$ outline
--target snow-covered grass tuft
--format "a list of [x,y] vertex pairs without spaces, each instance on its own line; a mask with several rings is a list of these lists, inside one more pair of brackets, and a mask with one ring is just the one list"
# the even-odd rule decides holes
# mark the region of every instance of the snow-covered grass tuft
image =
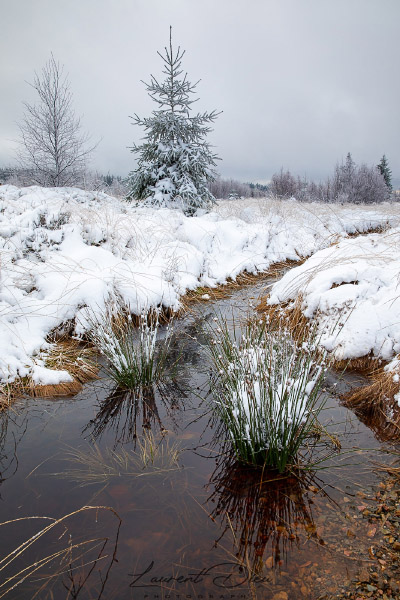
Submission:
[[223,422],[237,459],[241,462],[273,468],[283,472],[298,461],[300,447],[316,433],[317,418],[323,406],[320,396],[320,387],[326,367],[326,353],[318,348],[318,341],[313,330],[296,345],[288,331],[281,323],[274,329],[264,321],[250,322],[232,337],[227,321],[217,317],[209,347],[211,359],[215,370],[213,409]]
[[166,361],[171,341],[172,321],[166,325],[163,337],[159,340],[160,321],[158,312],[154,311],[142,312],[139,316],[139,326],[135,327],[130,307],[114,298],[106,303],[105,309],[97,313],[86,311],[86,318],[89,325],[88,336],[108,362],[106,368],[108,374],[121,389],[133,390],[147,387],[161,380],[166,373],[167,366]]

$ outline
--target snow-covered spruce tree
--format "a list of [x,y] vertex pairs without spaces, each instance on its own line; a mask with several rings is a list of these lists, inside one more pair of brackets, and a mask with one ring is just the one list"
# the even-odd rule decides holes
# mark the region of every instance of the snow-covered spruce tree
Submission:
[[393,189],[391,181],[391,174],[392,176],[391,170],[390,170],[388,161],[385,155],[382,156],[380,163],[376,166],[383,177],[386,185],[388,189],[389,193],[391,193]]
[[172,47],[172,31],[170,27],[170,39],[169,48],[165,47],[164,55],[158,52],[164,63],[163,73],[167,76],[161,84],[152,74],[150,83],[145,85],[150,96],[158,106],[148,118],[141,119],[136,115],[132,117],[135,124],[143,127],[146,135],[142,144],[133,146],[131,150],[138,158],[136,169],[129,174],[128,180],[129,192],[126,199],[143,201],[154,206],[180,207],[188,215],[193,215],[198,208],[209,208],[216,200],[209,190],[207,184],[215,179],[216,173],[213,168],[218,157],[211,151],[210,145],[205,141],[206,136],[211,130],[210,125],[218,115],[215,111],[191,115],[191,106],[195,100],[191,97],[197,84],[191,84],[187,79],[187,74],[182,75],[181,63],[184,52],[179,47],[175,53]]

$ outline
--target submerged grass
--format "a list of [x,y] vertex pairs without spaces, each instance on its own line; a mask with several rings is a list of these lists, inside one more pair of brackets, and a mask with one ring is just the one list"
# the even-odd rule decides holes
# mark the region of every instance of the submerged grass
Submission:
[[215,317],[215,326],[210,333],[209,353],[214,370],[212,408],[223,422],[236,457],[240,462],[274,468],[281,473],[298,461],[300,448],[318,431],[318,415],[324,406],[319,393],[327,363],[326,353],[319,348],[315,329],[311,331],[295,344],[288,330],[281,323],[272,327],[265,321],[251,321],[243,328],[233,328],[233,337],[226,320]]
[[53,475],[71,480],[82,486],[101,483],[106,483],[116,477],[131,477],[136,478],[153,474],[163,474],[180,468],[179,461],[182,449],[177,442],[170,442],[166,435],[156,436],[150,429],[137,438],[136,450],[122,448],[118,449],[107,448],[103,450],[96,444],[86,449],[70,449],[66,454],[65,459],[71,467]]
[[142,312],[139,316],[138,327],[135,327],[135,321],[132,317],[130,307],[120,301],[113,299],[107,303],[105,310],[100,313],[87,312],[87,320],[90,327],[88,336],[91,341],[108,361],[106,368],[107,373],[120,388],[130,390],[147,387],[161,380],[167,372],[171,373],[171,365],[167,365],[167,357],[171,341],[172,320],[166,325],[163,338],[159,340],[160,326],[160,317],[157,311]]
[[270,558],[268,564],[270,568],[278,568],[282,559],[286,559],[292,544],[299,545],[302,532],[310,532],[309,537],[317,537],[313,516],[310,488],[315,492],[325,495],[313,472],[295,472],[285,475],[266,469],[256,469],[222,457],[211,478],[212,493],[207,502],[213,507],[211,517],[220,522],[223,530],[217,541],[219,543],[228,530],[232,532],[236,548],[236,558],[244,567],[247,563],[255,574],[261,574],[264,568],[268,545]]

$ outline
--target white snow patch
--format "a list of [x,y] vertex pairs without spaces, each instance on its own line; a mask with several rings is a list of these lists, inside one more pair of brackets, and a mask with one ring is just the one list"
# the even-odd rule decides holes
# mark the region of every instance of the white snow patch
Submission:
[[400,228],[396,227],[382,234],[374,234],[348,239],[343,239],[333,246],[319,251],[312,256],[302,265],[291,270],[278,282],[273,286],[268,301],[271,305],[294,300],[298,297],[302,297],[302,311],[307,318],[318,320],[323,343],[327,350],[333,351],[337,359],[350,359],[365,356],[371,352],[375,357],[387,361],[400,352]]
[[[188,218],[177,209],[141,207],[136,208],[122,200],[110,197],[101,192],[88,192],[72,188],[47,189],[38,187],[22,188],[6,185],[0,188],[0,380],[12,381],[19,376],[32,375],[41,383],[66,377],[65,372],[45,373],[38,363],[49,345],[46,340],[51,331],[71,319],[78,323],[75,334],[83,334],[86,326],[83,316],[86,306],[94,312],[104,310],[104,304],[110,296],[117,295],[138,314],[147,308],[163,305],[177,310],[182,294],[199,286],[215,286],[245,270],[252,273],[266,269],[274,262],[311,254],[329,246],[333,237],[340,239],[355,231],[364,231],[382,224],[399,225],[399,212],[390,205],[375,207],[325,206],[266,200],[242,200],[222,202],[210,213]],[[384,272],[378,258],[358,295],[352,290],[353,305],[360,295],[366,299],[364,318],[368,323],[368,333],[364,334],[363,348],[381,343],[385,356],[400,349],[381,309],[388,298],[378,295],[387,284],[391,273]],[[360,277],[350,265],[346,265],[346,281]],[[379,320],[385,332],[376,340],[374,321]],[[335,299],[343,304],[348,296]],[[323,286],[328,290],[329,277]]]

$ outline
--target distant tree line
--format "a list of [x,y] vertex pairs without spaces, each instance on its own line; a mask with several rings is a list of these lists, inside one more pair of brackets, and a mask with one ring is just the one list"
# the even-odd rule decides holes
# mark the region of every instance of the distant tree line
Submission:
[[213,196],[218,199],[234,199],[242,197],[246,198],[251,197],[265,197],[268,192],[268,186],[256,183],[243,183],[233,179],[227,179],[219,177],[215,181],[209,182],[208,187]]
[[0,184],[5,183],[10,180],[10,179],[13,175],[14,169],[11,167],[0,167]]
[[[99,190],[104,191],[111,195],[120,196],[125,197],[128,191],[127,179],[121,176],[108,173],[104,174],[94,171],[85,170],[81,175],[79,185],[75,182],[74,187],[80,187],[89,190]],[[34,170],[17,167],[0,167],[0,184],[7,184],[14,185],[19,187],[37,185],[36,176]]]
[[[257,183],[243,183],[233,179],[216,178],[216,180],[208,184],[210,193],[217,199],[234,199],[244,197],[265,197],[268,192],[268,186]],[[92,171],[86,171],[82,176],[80,183],[80,187],[92,190],[101,190],[111,195],[125,197],[129,190],[129,183],[128,178],[110,173],[104,174]],[[32,170],[15,167],[5,167],[0,169],[0,183],[6,183],[18,186],[25,186],[36,185],[36,178]]]
[[368,204],[387,201],[394,197],[392,193],[391,173],[385,154],[377,166],[369,166],[365,164],[357,165],[354,161],[350,153],[348,153],[345,161],[336,164],[333,175],[324,182],[316,183],[305,178],[296,177],[288,170],[273,174],[269,188],[271,194],[283,199],[293,197],[300,201],[340,203],[348,202],[353,203],[364,203]]

